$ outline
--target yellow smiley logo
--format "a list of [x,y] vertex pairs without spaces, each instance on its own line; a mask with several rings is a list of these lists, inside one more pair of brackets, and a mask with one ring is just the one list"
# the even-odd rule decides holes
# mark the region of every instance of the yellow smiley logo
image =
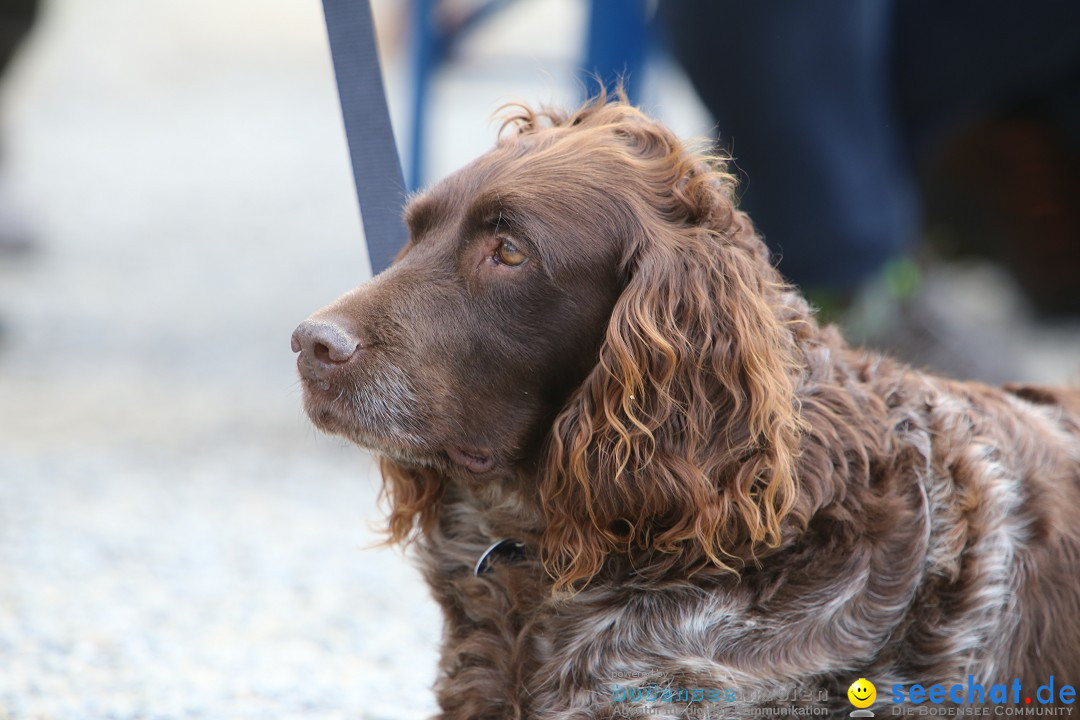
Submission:
[[872,683],[864,678],[860,678],[848,688],[848,697],[852,705],[858,708],[866,708],[873,704],[876,698],[876,688]]

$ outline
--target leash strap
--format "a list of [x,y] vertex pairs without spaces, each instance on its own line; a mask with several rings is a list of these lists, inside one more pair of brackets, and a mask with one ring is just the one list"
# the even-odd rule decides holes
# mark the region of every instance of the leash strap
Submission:
[[401,215],[406,193],[383,84],[373,19],[369,0],[323,0],[323,7],[368,254],[373,276],[387,268],[406,241],[406,232]]

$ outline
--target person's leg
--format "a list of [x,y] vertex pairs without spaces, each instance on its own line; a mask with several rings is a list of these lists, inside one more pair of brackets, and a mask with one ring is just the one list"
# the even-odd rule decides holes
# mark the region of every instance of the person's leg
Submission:
[[923,159],[930,221],[944,229],[951,246],[994,258],[1010,269],[1036,308],[1046,314],[1080,314],[1080,214],[1074,202],[1080,183],[1080,4],[1068,0],[1050,0],[1026,4],[1000,0],[908,0],[896,6],[895,69],[899,115],[911,140],[912,155]]
[[1044,0],[1034,3],[1017,3],[1011,0],[906,0],[895,5],[894,71],[898,114],[915,151],[925,151],[967,121],[999,112],[1014,103],[1034,100],[1066,109],[1064,122],[1074,123],[1080,88],[1080,4],[1072,0]]
[[683,64],[703,100],[719,122],[720,138],[745,176],[741,201],[781,259],[780,268],[788,278],[809,290],[851,291],[877,273],[887,261],[902,252],[917,234],[917,214],[908,166],[901,154],[889,87],[892,3],[855,0],[775,0],[765,3],[730,0],[663,0],[660,11],[668,29],[670,48]]
[[[37,13],[38,0],[3,0],[0,4],[0,82],[2,82],[12,59],[25,37],[30,31]],[[22,214],[13,204],[8,192],[4,186],[5,179],[0,177],[0,255],[10,256],[24,254],[33,247],[33,233]],[[2,155],[3,142],[0,142],[0,172],[3,168]]]
[[4,0],[0,7],[0,78],[6,69],[16,50],[31,28],[37,12],[38,0]]

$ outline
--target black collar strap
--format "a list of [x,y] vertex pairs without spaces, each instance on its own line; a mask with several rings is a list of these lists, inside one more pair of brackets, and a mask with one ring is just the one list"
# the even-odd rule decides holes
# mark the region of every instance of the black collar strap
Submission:
[[493,571],[495,560],[500,558],[511,563],[518,561],[525,556],[525,543],[514,539],[506,538],[495,541],[481,555],[474,567],[474,576],[487,574]]

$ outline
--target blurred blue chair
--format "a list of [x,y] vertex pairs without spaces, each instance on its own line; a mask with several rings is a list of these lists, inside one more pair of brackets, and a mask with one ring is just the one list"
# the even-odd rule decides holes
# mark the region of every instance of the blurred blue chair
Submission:
[[[619,77],[627,77],[626,88],[632,101],[636,98],[637,85],[645,62],[649,44],[647,21],[648,0],[587,0],[590,4],[584,61],[580,71],[586,88],[593,88],[598,78],[610,91]],[[439,0],[413,0],[412,12],[413,32],[413,98],[407,183],[413,191],[422,184],[425,152],[426,120],[431,81],[438,68],[448,61],[457,47],[486,19],[517,0],[486,0],[452,28],[439,27],[436,9]]]

